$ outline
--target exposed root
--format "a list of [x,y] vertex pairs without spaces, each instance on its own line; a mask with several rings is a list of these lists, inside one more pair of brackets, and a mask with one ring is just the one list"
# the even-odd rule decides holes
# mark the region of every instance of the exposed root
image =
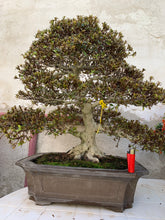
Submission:
[[96,162],[99,162],[99,158],[103,156],[104,154],[98,148],[95,141],[97,128],[96,124],[93,118],[92,110],[92,106],[91,103],[85,103],[82,110],[83,115],[84,129],[82,132],[81,131],[79,137],[81,140],[81,144],[75,147],[68,152],[71,155],[76,159],[85,159]]
[[99,150],[97,146],[87,147],[86,145],[82,144],[81,144],[68,151],[68,154],[72,155],[74,158],[75,159],[82,159],[89,160],[93,162],[99,162],[99,157],[103,157],[105,154]]

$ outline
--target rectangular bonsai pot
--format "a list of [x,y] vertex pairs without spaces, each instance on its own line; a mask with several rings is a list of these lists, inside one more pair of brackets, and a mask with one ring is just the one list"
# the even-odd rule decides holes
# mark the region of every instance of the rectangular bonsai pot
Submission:
[[131,208],[134,200],[134,195],[138,179],[142,176],[148,174],[148,172],[143,166],[136,162],[135,167],[135,173],[128,173],[128,170],[118,170],[104,169],[88,168],[72,167],[68,167],[45,165],[38,165],[32,161],[43,154],[36,154],[36,155],[20,160],[15,164],[23,168],[26,174],[28,188],[28,192],[30,196],[30,198],[35,200],[36,204],[40,205],[44,205],[54,203],[63,203],[92,205],[96,205],[100,206],[105,207],[114,211],[122,212],[125,208]]

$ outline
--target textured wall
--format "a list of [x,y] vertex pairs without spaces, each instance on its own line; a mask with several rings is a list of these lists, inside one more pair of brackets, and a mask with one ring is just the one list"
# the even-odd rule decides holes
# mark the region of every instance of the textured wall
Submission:
[[[112,28],[122,32],[127,40],[133,47],[137,51],[137,55],[134,59],[130,59],[129,62],[146,69],[145,76],[147,79],[151,74],[157,80],[162,82],[162,86],[165,87],[164,67],[165,49],[165,30],[164,26],[165,16],[165,0],[106,0],[45,0],[0,0],[0,111],[5,111],[11,106],[15,104],[31,105],[30,103],[20,100],[16,100],[15,94],[22,86],[19,82],[13,79],[16,72],[15,67],[22,62],[21,53],[24,53],[29,47],[34,38],[36,31],[48,27],[50,19],[56,16],[60,18],[64,16],[73,17],[79,14],[84,15],[92,14],[98,16],[101,21],[105,21],[110,24]],[[149,110],[143,111],[139,108],[132,107],[128,109],[122,108],[123,114],[130,118],[138,118],[150,124],[151,126],[155,124],[165,112],[165,106],[159,105]],[[137,156],[138,160],[143,162],[147,158],[146,163],[150,168],[152,176],[165,178],[164,167],[164,157],[150,153],[137,152]],[[27,148],[22,148],[22,151],[18,150],[14,151],[8,149],[5,139],[0,145],[0,155],[7,154],[9,157],[2,157],[1,163],[9,167],[3,166],[3,174],[9,172],[9,174],[15,172],[15,176],[20,175],[18,171],[14,171],[10,168],[10,162],[15,160],[16,157],[20,158],[27,155]],[[51,138],[45,138],[41,134],[39,141],[41,145],[38,150],[47,151],[49,142],[52,149],[58,150],[64,144],[64,149],[68,148],[76,144],[77,140],[67,137],[59,137],[54,144]],[[112,141],[107,137],[103,135],[98,135],[97,141],[99,146],[104,149],[105,152],[109,152],[110,146]],[[119,152],[124,155],[127,148],[126,140],[121,141],[124,146],[123,150],[113,148],[113,153]],[[0,178],[2,185],[6,185],[6,180]],[[18,186],[22,186],[19,181],[17,188]],[[14,190],[10,188],[8,191]]]
[[0,140],[0,197],[5,195],[18,189],[24,186],[25,178],[25,176],[23,170],[16,166],[15,163],[17,161],[24,157],[28,154],[28,148],[27,144],[24,144],[23,146],[13,149],[12,148],[8,143],[8,140],[7,140],[4,138]]

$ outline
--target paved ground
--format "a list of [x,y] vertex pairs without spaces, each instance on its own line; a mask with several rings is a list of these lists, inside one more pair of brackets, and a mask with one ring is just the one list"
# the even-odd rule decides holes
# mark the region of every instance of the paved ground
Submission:
[[165,180],[145,179],[141,178],[138,183],[135,196],[135,200],[133,206],[133,208],[125,210],[123,213],[117,213],[103,208],[71,205],[60,205],[55,204],[47,206],[38,206],[32,201],[28,199],[27,188],[23,188],[0,199],[0,220],[111,220],[109,219],[118,220],[165,220]]

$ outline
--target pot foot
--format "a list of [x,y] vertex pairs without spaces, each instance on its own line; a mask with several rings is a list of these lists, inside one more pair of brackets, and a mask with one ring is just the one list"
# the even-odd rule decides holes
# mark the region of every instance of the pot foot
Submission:
[[134,207],[133,206],[132,203],[127,204],[125,205],[125,209],[130,208]]
[[123,212],[125,208],[124,209],[122,205],[122,207],[118,207],[117,205],[117,207],[113,206],[104,206],[104,208],[108,209],[115,212],[121,212],[122,213]]
[[35,200],[36,205],[43,206],[52,204],[53,203],[49,201],[39,200],[40,201]]
[[29,198],[29,200],[35,201],[34,197],[30,195]]

